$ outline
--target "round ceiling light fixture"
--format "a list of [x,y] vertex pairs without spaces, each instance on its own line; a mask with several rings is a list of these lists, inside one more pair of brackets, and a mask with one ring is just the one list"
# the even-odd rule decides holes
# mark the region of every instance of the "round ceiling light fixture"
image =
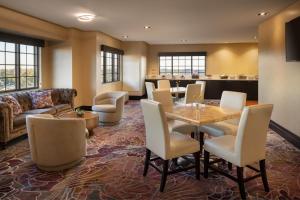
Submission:
[[261,16],[263,16],[261,17],[266,16],[270,14],[267,12],[261,12],[256,15]]
[[143,29],[147,29],[145,30],[150,29],[152,28],[152,27],[148,25],[143,27],[145,28]]
[[78,15],[77,19],[79,20],[77,21],[86,22],[90,22],[94,20],[95,19],[95,15],[91,14],[81,14],[79,15]]

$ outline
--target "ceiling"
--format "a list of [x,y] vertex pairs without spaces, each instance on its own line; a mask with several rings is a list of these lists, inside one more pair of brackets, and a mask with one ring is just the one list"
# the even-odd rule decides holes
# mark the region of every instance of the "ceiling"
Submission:
[[[151,44],[176,44],[187,43],[191,44],[204,43],[225,43],[248,42],[256,42],[255,37],[257,33],[257,28],[260,23],[296,1],[297,0],[0,0],[0,5],[61,25],[67,27],[73,27],[89,31],[101,31],[121,40],[136,41],[145,41]],[[92,22],[88,23],[78,22],[76,16],[81,13],[92,13],[96,15],[96,19]],[[258,12],[266,11],[270,13],[267,17],[257,17]],[[150,25],[152,28],[148,30],[143,29],[145,25]],[[129,37],[126,39],[122,38],[125,34]]]

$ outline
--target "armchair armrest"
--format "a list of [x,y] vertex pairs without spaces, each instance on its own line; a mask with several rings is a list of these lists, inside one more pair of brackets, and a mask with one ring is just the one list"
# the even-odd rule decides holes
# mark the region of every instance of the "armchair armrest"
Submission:
[[0,102],[0,142],[4,142],[8,141],[9,136],[10,132],[13,128],[13,119],[12,121],[13,115],[12,110],[10,106],[6,103],[2,102]]
[[74,99],[77,95],[77,93],[76,89],[60,88],[58,89],[53,89],[54,94],[55,93],[58,93],[59,95],[59,97],[58,102],[64,104],[70,104],[73,109],[74,107]]
[[103,94],[100,94],[94,97],[93,100],[93,105],[111,104],[115,105],[113,104],[115,104],[115,100],[112,98],[106,93],[101,93]]

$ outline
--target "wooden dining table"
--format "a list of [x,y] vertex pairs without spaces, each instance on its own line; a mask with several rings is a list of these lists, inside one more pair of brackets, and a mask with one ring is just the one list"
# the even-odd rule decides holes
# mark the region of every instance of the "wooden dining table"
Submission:
[[167,110],[166,113],[167,118],[177,120],[183,121],[191,124],[199,126],[212,123],[226,120],[230,119],[239,118],[241,114],[240,110],[222,108],[218,106],[209,105],[201,104],[197,104],[193,103],[195,104],[178,104],[173,106],[172,108]]

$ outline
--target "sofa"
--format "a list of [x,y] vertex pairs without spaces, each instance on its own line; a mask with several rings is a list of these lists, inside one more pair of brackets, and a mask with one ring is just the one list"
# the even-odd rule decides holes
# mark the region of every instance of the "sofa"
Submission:
[[[60,88],[58,89],[43,89],[24,91],[20,91],[8,93],[4,93],[0,95],[0,147],[5,148],[6,144],[10,141],[20,136],[27,134],[26,125],[26,115],[43,114],[59,115],[61,114],[73,110],[74,106],[74,99],[77,95],[76,89],[68,89]],[[40,109],[33,109],[32,103],[32,99],[30,95],[35,92],[40,92],[43,91],[51,91],[51,98],[54,106]],[[16,116],[14,116],[11,108],[8,104],[2,101],[2,98],[7,95],[11,95],[17,100],[20,105],[22,109],[22,113]]]

